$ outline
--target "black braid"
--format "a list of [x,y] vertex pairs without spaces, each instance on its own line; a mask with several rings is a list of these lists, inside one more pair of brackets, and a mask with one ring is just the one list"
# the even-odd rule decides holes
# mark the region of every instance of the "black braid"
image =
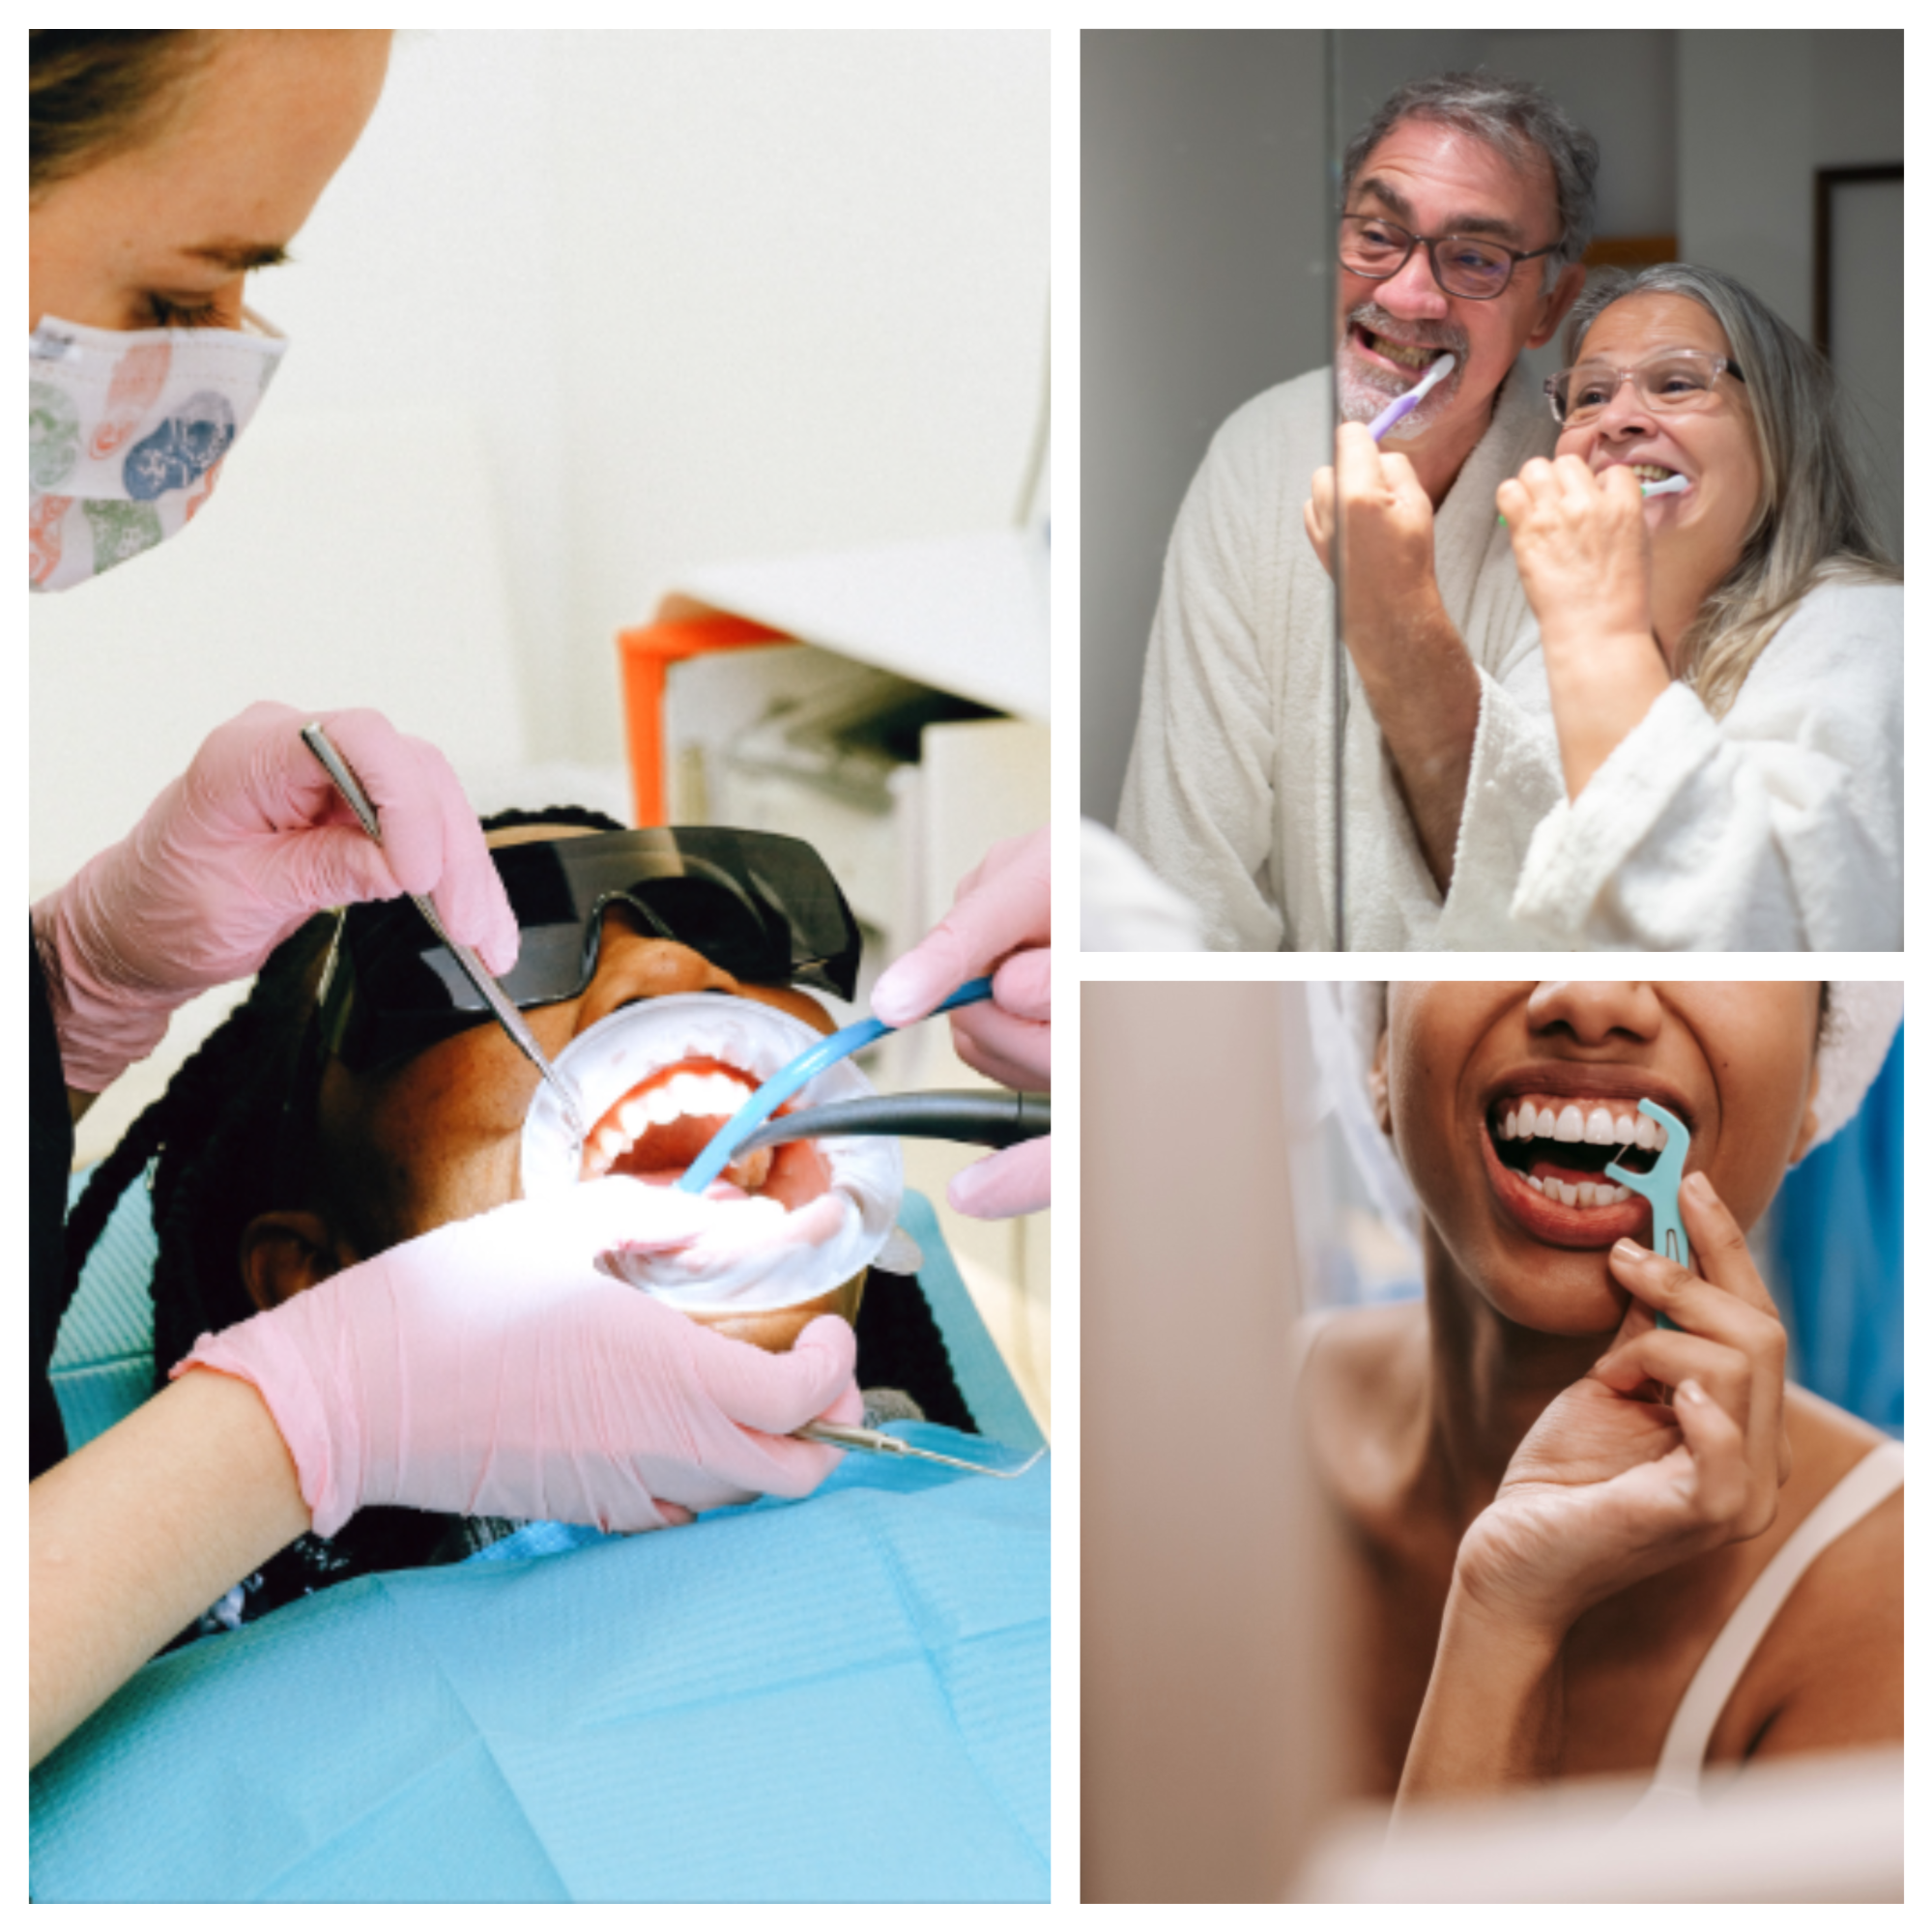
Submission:
[[[68,1219],[66,1304],[128,1185],[153,1163],[150,1187],[159,1251],[153,1281],[157,1387],[202,1333],[219,1330],[255,1313],[237,1265],[241,1234],[252,1219],[275,1206],[274,1162],[282,1107],[334,921],[327,915],[309,922],[270,957],[248,996],[179,1069],[162,1096],[141,1114],[110,1155],[97,1168]],[[527,825],[571,825],[606,832],[626,828],[602,813],[565,806],[503,812],[482,821],[486,832]]]
[[[158,1251],[153,1281],[156,1386],[204,1333],[218,1331],[256,1313],[240,1268],[241,1235],[255,1216],[292,1203],[274,1198],[282,1116],[335,922],[332,913],[312,919],[269,958],[247,997],[179,1069],[161,1098],[145,1110],[92,1176],[68,1220],[68,1299],[129,1183],[148,1167]],[[246,1619],[330,1583],[372,1571],[405,1568],[458,1557],[512,1526],[484,1520],[459,1526],[450,1518],[400,1508],[362,1510],[329,1543],[307,1534],[276,1555],[243,1585]],[[881,1275],[862,1309],[859,1324],[867,1373],[908,1391],[933,1419],[971,1428],[940,1336],[916,1289]],[[497,813],[481,822],[486,832],[525,825],[565,825],[605,832],[627,828],[602,813],[572,807]]]
[[237,1266],[241,1229],[267,1206],[273,1155],[283,1092],[334,920],[326,916],[309,922],[272,955],[246,998],[180,1067],[162,1095],[139,1116],[111,1154],[97,1168],[68,1220],[67,1297],[71,1299],[84,1267],[129,1183],[153,1163],[149,1183],[159,1250],[153,1281],[157,1387],[201,1333],[229,1326],[254,1312]]

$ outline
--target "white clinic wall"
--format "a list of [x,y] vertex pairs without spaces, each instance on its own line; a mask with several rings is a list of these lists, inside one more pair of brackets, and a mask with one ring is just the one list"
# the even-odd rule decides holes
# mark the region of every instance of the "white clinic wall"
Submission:
[[446,396],[477,410],[492,447],[510,592],[527,657],[523,695],[537,756],[618,757],[613,631],[647,618],[680,567],[722,559],[891,541],[1008,521],[1038,400],[1047,317],[1048,37],[1043,33],[764,33],[623,31],[445,31],[402,37],[378,116],[305,236],[284,306],[300,316],[306,402]]
[[[489,654],[491,701],[516,712],[501,733],[534,762],[615,766],[622,755],[613,632],[650,616],[660,592],[691,564],[998,527],[1011,521],[1041,394],[1048,304],[1048,66],[1046,32],[486,31],[404,33],[376,117],[293,248],[296,265],[255,278],[250,298],[293,341],[254,437],[361,418],[360,460],[316,482],[306,512],[327,532],[338,497],[390,493],[402,462],[460,467],[463,488],[407,501],[447,567],[485,545],[512,652]],[[63,597],[60,623],[37,621],[32,701],[38,717],[111,717],[129,738],[144,717],[185,717],[199,683],[307,703],[330,634],[314,610],[278,608],[271,586],[243,633],[125,638],[73,647],[106,585]],[[65,808],[84,786],[89,823],[129,825],[194,740],[171,729],[150,761],[39,757],[32,774],[32,875],[43,885],[70,869]],[[418,668],[402,634],[362,702],[393,704],[432,736],[448,655]],[[387,545],[356,606],[421,599],[404,545]],[[245,488],[245,444],[225,487]],[[199,530],[174,545],[192,563]]]

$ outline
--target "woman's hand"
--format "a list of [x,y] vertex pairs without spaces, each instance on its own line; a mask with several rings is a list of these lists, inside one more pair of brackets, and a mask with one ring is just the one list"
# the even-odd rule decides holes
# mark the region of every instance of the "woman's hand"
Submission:
[[1578,457],[1567,454],[1552,461],[1537,458],[1497,488],[1496,503],[1508,525],[1521,582],[1539,625],[1569,793],[1572,799],[1670,683],[1670,672],[1652,630],[1650,544],[1640,486],[1628,466],[1613,465],[1599,476]]
[[682,1234],[703,1221],[703,1202],[625,1177],[604,1177],[547,1199],[518,1201],[435,1230],[326,1279],[272,1311],[200,1341],[173,1373],[212,1369],[254,1384],[287,1445],[317,1532],[329,1537],[359,1509],[376,1503],[645,1531],[687,1520],[690,1513],[768,1493],[801,1497],[820,1485],[839,1454],[789,1433],[816,1418],[857,1420],[853,1332],[835,1317],[813,1321],[784,1356],[723,1337],[614,1279],[597,1264],[610,1252]]
[[[492,971],[505,972],[516,957],[519,934],[474,813],[443,755],[368,709],[316,714],[262,702],[216,731],[130,833],[34,908],[34,925],[47,975],[69,1086],[96,1093],[159,1042],[172,1010],[200,992],[251,975],[274,948],[316,911],[333,906],[416,892],[430,894],[452,938],[475,945]],[[366,836],[298,733],[317,715],[377,806],[385,840],[380,848]]]
[[[1687,1178],[1679,1199],[1703,1277],[1625,1240],[1610,1252],[1612,1274],[1634,1297],[1608,1352],[1550,1404],[1517,1448],[1493,1504],[1473,1522],[1460,1544],[1430,1682],[1404,1766],[1398,1804],[1546,1780],[1562,1769],[1564,1651],[1571,1629],[1585,1610],[1644,1578],[1770,1526],[1791,1460],[1783,1425],[1784,1331],[1734,1221],[1701,1174]],[[1678,1325],[1659,1331],[1657,1312]]]
[[1640,485],[1629,466],[1613,465],[1598,476],[1579,456],[1566,455],[1550,460],[1533,458],[1516,477],[1505,480],[1497,489],[1496,503],[1507,523],[1521,580],[1548,649],[1551,643],[1588,642],[1604,634],[1651,636],[1650,548]]
[[[1609,1267],[1633,1299],[1611,1347],[1587,1375],[1554,1400],[1519,1445],[1493,1505],[1473,1523],[1457,1554],[1456,1585],[1488,1618],[1559,1638],[1584,1610],[1643,1578],[1770,1527],[1791,1461],[1783,1416],[1785,1333],[1736,1224],[1702,1174],[1687,1177],[1680,1197],[1687,1233],[1704,1273],[1701,1277],[1626,1240],[1611,1251]],[[1658,1312],[1676,1326],[1658,1329]]]

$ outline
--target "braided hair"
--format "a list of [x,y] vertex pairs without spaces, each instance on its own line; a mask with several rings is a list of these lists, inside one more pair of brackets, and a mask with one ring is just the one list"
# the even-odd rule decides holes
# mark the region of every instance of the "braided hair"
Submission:
[[[258,1215],[291,1204],[274,1198],[280,1123],[335,923],[327,913],[309,921],[269,957],[247,997],[179,1069],[161,1097],[139,1116],[111,1154],[98,1167],[69,1217],[63,1310],[72,1298],[89,1256],[125,1191],[138,1173],[148,1170],[158,1254],[153,1278],[156,1386],[165,1386],[167,1370],[190,1351],[200,1335],[224,1328],[257,1313],[237,1263],[243,1231]],[[601,831],[625,829],[606,815],[577,807],[504,812],[482,822],[485,832],[533,825],[564,825]]]
[[[218,1331],[258,1313],[239,1267],[242,1234],[255,1217],[290,1203],[276,1198],[282,1124],[336,922],[326,913],[306,923],[270,956],[245,999],[181,1066],[161,1096],[136,1119],[113,1152],[97,1168],[68,1219],[63,1310],[71,1302],[87,1261],[127,1188],[146,1170],[158,1251],[151,1281],[157,1388],[204,1333]],[[325,1586],[364,1573],[459,1560],[515,1527],[494,1518],[458,1519],[410,1509],[374,1507],[360,1512],[332,1540],[303,1534],[174,1640],[178,1643],[247,1621]],[[551,824],[615,832],[625,827],[600,812],[563,807],[501,813],[483,821],[484,831]]]
[[[147,1171],[158,1252],[152,1279],[157,1388],[200,1337],[255,1315],[239,1261],[243,1232],[257,1216],[293,1203],[279,1197],[284,1113],[299,1075],[303,1044],[335,929],[332,914],[312,918],[270,956],[245,1001],[205,1041],[95,1172],[69,1215],[64,1311],[120,1198],[138,1174]],[[516,1527],[501,1518],[457,1518],[402,1508],[372,1507],[360,1512],[331,1540],[304,1534],[175,1641],[243,1623],[316,1589],[364,1573],[459,1560]],[[910,1278],[898,1282],[875,1269],[875,1287],[860,1307],[859,1352],[868,1375],[908,1393],[930,1420],[968,1430],[975,1427],[932,1312]],[[545,824],[621,832],[620,822],[588,808],[504,811],[482,821],[485,832]]]

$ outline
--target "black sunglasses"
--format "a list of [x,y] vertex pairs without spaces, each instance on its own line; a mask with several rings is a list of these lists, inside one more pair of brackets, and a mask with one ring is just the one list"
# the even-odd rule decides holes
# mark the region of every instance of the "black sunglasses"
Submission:
[[[623,904],[653,936],[685,945],[737,979],[767,985],[796,984],[852,998],[862,945],[857,924],[835,879],[814,848],[785,835],[709,827],[671,827],[540,841],[493,849],[492,855],[522,933],[518,961],[500,984],[518,1008],[541,1006],[582,995],[596,971],[604,913]],[[488,1010],[454,961],[407,900],[348,907],[342,915],[319,996],[318,1044],[357,1072],[399,1060],[489,1019]]]

